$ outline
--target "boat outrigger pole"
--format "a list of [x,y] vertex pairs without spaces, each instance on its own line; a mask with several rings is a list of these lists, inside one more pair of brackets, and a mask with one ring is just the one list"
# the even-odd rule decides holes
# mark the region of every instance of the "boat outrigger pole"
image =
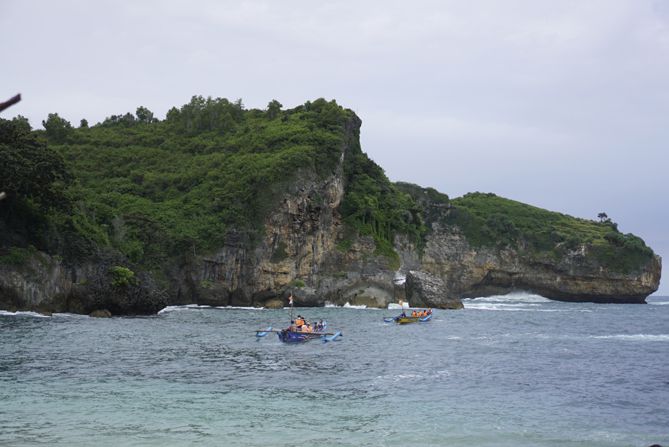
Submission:
[[292,292],[291,292],[288,299],[289,299],[290,309],[290,325],[292,325],[294,320],[293,317],[293,308],[294,302],[292,294]]

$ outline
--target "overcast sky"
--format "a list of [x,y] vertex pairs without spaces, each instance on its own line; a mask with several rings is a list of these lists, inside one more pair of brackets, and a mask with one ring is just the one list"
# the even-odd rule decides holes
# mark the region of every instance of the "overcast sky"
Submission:
[[[37,128],[48,113],[57,112],[77,126],[82,117],[92,123],[145,106],[162,118],[170,107],[183,105],[194,95],[242,99],[247,108],[263,108],[274,98],[289,108],[323,96],[355,111],[362,120],[362,147],[393,179],[431,186],[454,197],[473,191],[484,191],[580,217],[593,218],[602,210],[618,223],[621,231],[636,233],[669,262],[669,184],[667,180],[669,129],[669,0],[589,0],[289,1],[54,1],[0,0],[1,101],[22,92],[23,101],[2,114],[5,119],[21,113]],[[669,295],[669,282],[665,281],[658,293]]]

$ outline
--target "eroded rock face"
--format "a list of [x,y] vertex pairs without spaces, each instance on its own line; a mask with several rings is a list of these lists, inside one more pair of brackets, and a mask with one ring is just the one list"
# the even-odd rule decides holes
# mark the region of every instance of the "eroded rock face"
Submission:
[[464,237],[455,230],[434,224],[433,232],[428,238],[422,262],[423,270],[441,278],[444,282],[448,295],[452,297],[477,297],[508,293],[515,290],[526,290],[555,300],[631,303],[643,303],[648,295],[657,290],[661,273],[661,258],[654,255],[639,272],[625,273],[617,272],[597,263],[584,247],[559,260],[528,258],[509,248],[501,250],[472,248]]
[[111,270],[115,265],[122,265],[125,261],[121,256],[101,253],[95,261],[89,261],[76,266],[67,266],[59,259],[40,252],[37,252],[22,265],[0,268],[0,308],[23,310],[33,310],[44,313],[57,312],[68,312],[87,314],[100,309],[110,309],[115,315],[134,314],[154,314],[167,305],[167,295],[156,286],[151,275],[141,272],[133,282],[126,285],[114,285]]
[[6,265],[0,264],[0,308],[11,309],[36,309],[51,301],[56,297],[66,295],[72,288],[72,279],[60,261],[44,253],[36,252],[31,258],[27,259],[23,265]]
[[[289,292],[294,294],[297,306],[322,306],[328,303],[339,305],[349,304],[383,307],[394,300],[393,272],[388,259],[373,255],[376,247],[372,238],[357,238],[347,250],[338,250],[337,245],[342,236],[343,226],[338,211],[344,195],[343,164],[347,153],[356,145],[360,122],[355,118],[347,126],[347,136],[341,148],[339,165],[328,178],[319,178],[312,172],[297,173],[298,180],[278,202],[277,206],[269,215],[264,225],[265,230],[261,241],[251,251],[249,242],[242,234],[230,233],[224,247],[213,256],[203,258],[201,269],[195,267],[191,283],[196,285],[194,293],[200,296],[207,295],[210,301],[213,289],[222,300],[234,305],[265,306]],[[204,291],[198,284],[208,284],[208,291]]]
[[406,281],[405,285],[407,298],[412,307],[451,309],[459,309],[463,308],[462,302],[459,298],[451,296],[447,293],[448,289],[443,280],[439,277],[425,272],[413,271],[409,271],[406,277]]

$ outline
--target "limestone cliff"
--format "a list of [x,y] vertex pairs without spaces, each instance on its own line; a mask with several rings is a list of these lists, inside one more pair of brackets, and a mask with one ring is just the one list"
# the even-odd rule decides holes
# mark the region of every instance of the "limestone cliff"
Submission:
[[661,258],[653,255],[638,272],[623,273],[610,269],[589,257],[585,245],[559,259],[528,257],[511,248],[497,250],[486,248],[474,249],[456,228],[444,228],[435,223],[433,232],[428,239],[421,264],[423,270],[441,278],[445,285],[445,295],[453,297],[478,297],[496,294],[503,294],[516,290],[530,291],[556,300],[631,303],[644,302],[647,296],[657,290],[661,273]]
[[[296,296],[296,305],[311,306],[354,304],[381,307],[405,298],[415,305],[442,308],[461,308],[460,298],[527,290],[556,300],[639,303],[658,288],[662,261],[635,237],[620,234],[612,223],[599,224],[520,208],[514,202],[505,215],[496,202],[494,212],[486,214],[467,201],[453,203],[434,190],[405,185],[402,196],[387,181],[374,192],[416,204],[402,207],[403,214],[397,216],[412,231],[390,231],[388,222],[373,219],[374,208],[360,214],[363,226],[357,228],[343,217],[343,202],[357,171],[345,175],[345,163],[362,154],[359,145],[360,120],[354,115],[344,123],[337,164],[327,174],[303,167],[278,188],[257,232],[244,227],[228,228],[222,245],[214,250],[194,251],[170,258],[156,271],[111,249],[100,250],[96,256],[65,262],[59,257],[32,250],[20,263],[7,262],[12,247],[0,249],[0,308],[88,313],[106,308],[112,314],[152,314],[167,304],[197,304],[248,306],[287,304],[288,292]],[[379,167],[367,160],[359,172],[376,172],[376,179],[383,175]],[[533,228],[521,213],[540,216],[539,223],[550,229]],[[615,253],[636,253],[634,262],[621,263]],[[576,235],[584,227],[588,236],[581,241]],[[389,238],[391,247],[383,249],[383,237]],[[376,200],[370,191],[370,204]]]

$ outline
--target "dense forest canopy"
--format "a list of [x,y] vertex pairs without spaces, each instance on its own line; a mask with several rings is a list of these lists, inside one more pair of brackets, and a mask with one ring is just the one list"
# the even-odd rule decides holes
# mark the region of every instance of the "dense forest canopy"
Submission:
[[4,227],[2,246],[33,247],[69,258],[92,254],[101,247],[120,251],[133,262],[156,269],[169,259],[218,249],[231,231],[245,235],[249,244],[255,241],[264,219],[290,184],[298,181],[304,172],[324,178],[335,173],[345,149],[343,169],[345,196],[339,211],[349,230],[339,246],[345,250],[357,235],[368,235],[375,239],[378,253],[398,260],[392,242],[401,233],[421,247],[435,219],[466,235],[471,245],[497,248],[512,247],[533,255],[540,253],[560,256],[585,244],[599,258],[625,271],[633,269],[653,254],[638,237],[620,234],[614,223],[577,219],[487,194],[475,193],[453,200],[431,188],[389,181],[382,169],[361,150],[355,114],[332,101],[319,99],[286,111],[278,101],[272,100],[265,110],[246,109],[241,101],[194,96],[188,104],[170,109],[162,121],[145,107],[138,107],[135,113],[116,114],[93,126],[83,119],[77,128],[56,113],[49,114],[41,130],[32,130],[26,119],[0,120],[0,189],[10,197],[0,203],[0,225]]
[[[31,192],[18,201],[31,206],[37,204],[38,196],[58,191],[63,198],[50,197],[45,203],[67,205],[60,214],[39,217],[35,212],[12,225],[33,227],[38,218],[57,227],[70,218],[69,227],[97,247],[112,247],[121,251],[133,261],[155,267],[170,257],[220,247],[229,231],[245,233],[252,240],[278,195],[304,172],[312,172],[321,177],[332,175],[339,162],[345,138],[346,124],[355,115],[332,101],[317,100],[286,111],[278,101],[271,101],[266,110],[246,110],[241,102],[195,96],[188,104],[169,110],[164,120],[159,120],[146,107],[139,107],[135,114],[113,115],[92,127],[83,119],[78,129],[54,112],[43,123],[45,131],[32,131],[25,119],[3,120],[4,150],[43,166],[31,148],[39,146],[41,156],[50,157],[54,179],[42,178],[42,188],[32,185],[21,190]],[[381,251],[393,257],[391,240],[397,230],[420,234],[420,221],[410,196],[398,192],[379,167],[359,149],[357,129],[353,127],[355,146],[346,159],[344,169],[347,185],[342,214],[353,230],[375,237]],[[55,249],[36,234],[26,235],[25,240],[47,251]],[[26,182],[36,179],[33,173],[20,171],[5,180],[7,185],[16,178]],[[3,169],[18,163],[10,157],[4,157]]]

